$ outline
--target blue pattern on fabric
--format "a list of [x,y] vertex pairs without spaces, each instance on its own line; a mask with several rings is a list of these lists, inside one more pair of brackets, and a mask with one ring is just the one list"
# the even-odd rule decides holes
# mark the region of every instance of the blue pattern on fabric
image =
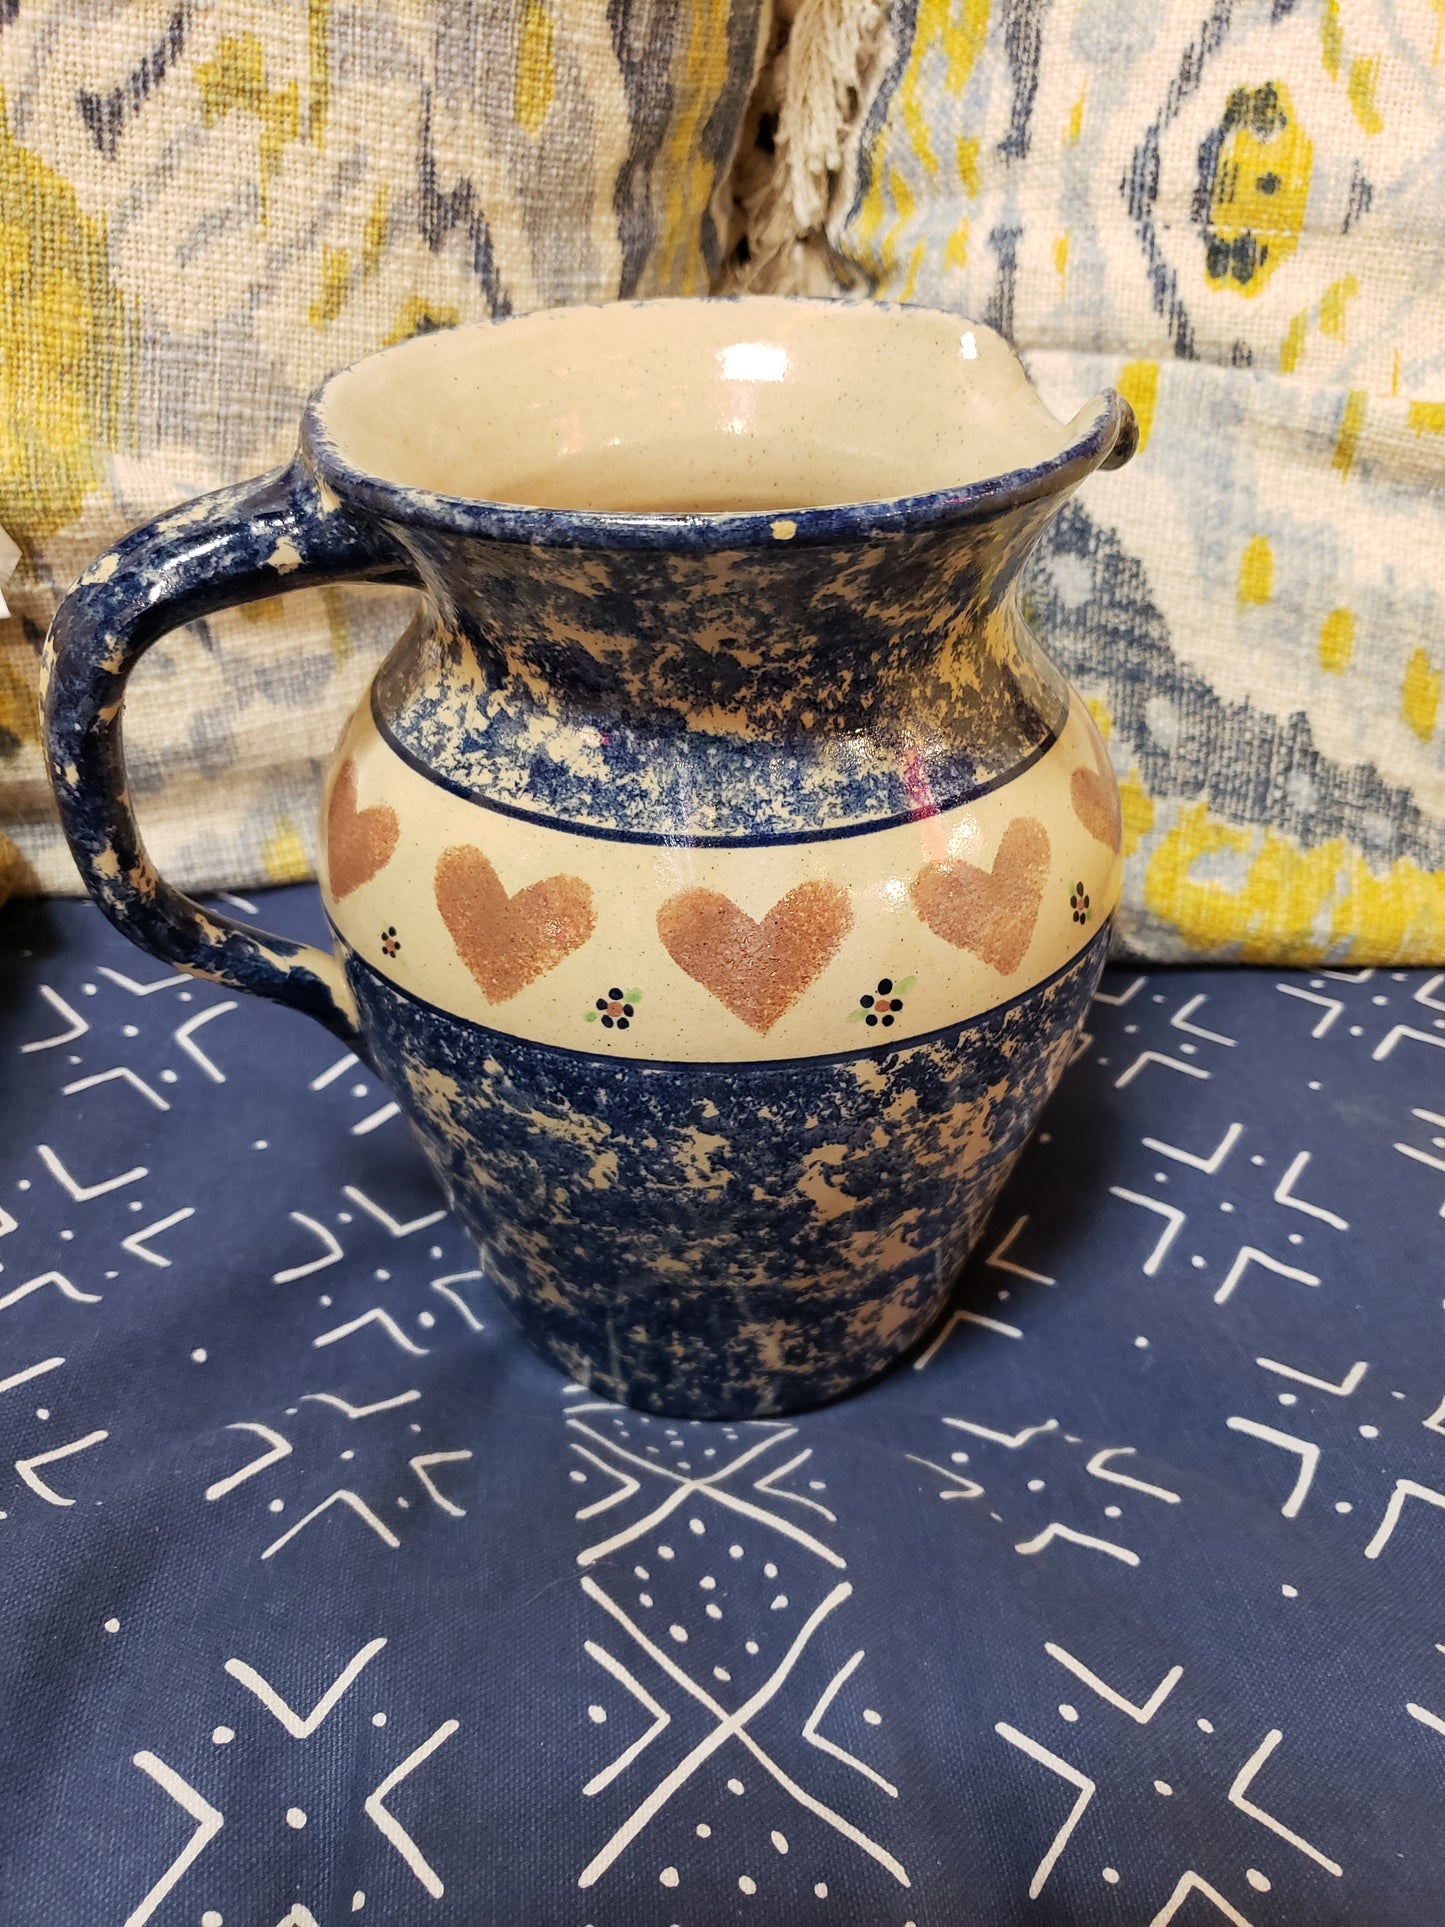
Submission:
[[[782,1424],[687,1424],[620,1410],[561,1381],[516,1335],[377,1079],[297,1015],[161,971],[82,904],[28,904],[0,916],[0,1056],[8,1131],[0,1173],[0,1717],[9,1769],[0,1836],[0,1916],[5,1926],[385,1922],[874,1927],[1242,1920],[1250,1927],[1415,1927],[1438,1916],[1445,1803],[1445,1367],[1439,1342],[1445,1222],[1445,976],[1427,973],[1109,972],[1082,1050],[1007,1187],[943,1327],[862,1395]],[[261,915],[295,940],[322,934],[310,891],[272,894]]]

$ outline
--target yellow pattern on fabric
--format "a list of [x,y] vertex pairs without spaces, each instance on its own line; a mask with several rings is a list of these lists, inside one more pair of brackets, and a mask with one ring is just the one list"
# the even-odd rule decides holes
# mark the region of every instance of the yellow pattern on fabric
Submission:
[[1343,50],[1343,33],[1340,21],[1339,0],[1323,0],[1320,19],[1321,54],[1325,71],[1333,81],[1339,78]]
[[[12,662],[8,656],[0,656],[0,756],[21,743],[35,743],[39,741],[38,680],[29,679],[24,672],[25,657]],[[28,659],[32,665],[35,661],[32,654]]]
[[1257,534],[1246,546],[1241,559],[1238,583],[1238,600],[1241,605],[1262,604],[1270,602],[1273,591],[1273,551],[1269,539]]
[[[936,31],[947,57],[945,84],[948,93],[955,98],[961,94],[973,72],[985,42],[989,22],[990,0],[959,0],[958,17],[952,20],[949,0],[923,0],[930,16],[929,31]],[[920,7],[920,25],[924,24]]]
[[420,333],[457,326],[461,319],[460,310],[449,304],[432,304],[419,295],[412,295],[401,305],[393,328],[383,337],[382,346],[395,345]]
[[387,240],[389,224],[389,184],[383,181],[377,189],[366,223],[363,239],[361,265],[363,279],[369,280],[378,269]]
[[881,237],[877,252],[877,258],[885,283],[893,283],[898,236],[907,224],[914,210],[914,199],[905,177],[895,168],[889,167],[887,178],[890,195],[896,212],[896,219],[888,232]]
[[52,534],[76,518],[86,494],[103,480],[103,451],[119,443],[121,393],[132,375],[127,305],[109,277],[105,222],[83,214],[73,187],[12,138],[4,98],[0,96],[0,378],[0,521],[26,543]]
[[[1341,838],[1308,850],[1269,826],[1247,829],[1224,823],[1201,804],[1186,806],[1150,857],[1143,890],[1148,908],[1193,950],[1235,956],[1242,962],[1306,962],[1323,954],[1364,964],[1375,958],[1394,962],[1429,961],[1445,948],[1445,872],[1425,872],[1408,859],[1395,862],[1381,877]],[[1200,860],[1225,854],[1251,859],[1242,885],[1195,880],[1190,873]]]
[[1367,396],[1365,391],[1353,389],[1347,393],[1330,465],[1340,473],[1342,480],[1347,478],[1353,465],[1360,434],[1366,416]]
[[1120,371],[1116,383],[1117,390],[1129,403],[1135,415],[1138,426],[1138,452],[1142,453],[1147,446],[1153,426],[1158,390],[1159,369],[1156,361],[1140,360],[1127,363]]
[[207,127],[236,109],[251,113],[261,122],[259,182],[263,226],[269,218],[269,191],[286,145],[299,139],[300,127],[299,89],[295,79],[273,90],[266,85],[264,49],[254,35],[247,33],[239,37],[223,36],[212,59],[197,65],[194,76],[201,95],[204,120]]
[[514,93],[514,116],[528,134],[535,136],[544,123],[555,93],[555,33],[551,17],[541,0],[526,0],[520,23]]
[[344,599],[339,589],[329,585],[320,592],[326,615],[328,632],[333,659],[338,664],[346,662],[352,653],[352,639],[346,616]]
[[311,874],[305,847],[295,823],[288,817],[282,817],[262,844],[261,856],[267,877],[273,883],[301,881]]
[[1321,627],[1319,642],[1319,659],[1322,669],[1331,674],[1342,674],[1349,666],[1353,652],[1355,632],[1355,616],[1349,608],[1341,607],[1333,610],[1326,616]]
[[923,102],[918,94],[904,96],[901,105],[901,117],[911,150],[930,180],[937,180],[938,163],[931,144]]
[[1224,121],[1225,134],[1214,170],[1206,234],[1212,244],[1205,258],[1208,286],[1252,297],[1258,295],[1280,264],[1296,251],[1304,223],[1312,170],[1313,146],[1297,118],[1290,92],[1282,81],[1272,81],[1256,89],[1238,88],[1227,102]]
[[[858,197],[830,217],[827,237],[846,268],[882,299],[900,295],[1002,322],[1046,398],[1074,399],[1112,385],[1133,405],[1143,457],[1119,476],[1090,482],[1063,544],[1043,543],[1036,567],[1058,593],[1055,645],[1084,693],[1117,711],[1110,749],[1121,780],[1129,862],[1118,928],[1121,945],[1142,958],[1183,960],[1203,941],[1306,961],[1348,951],[1384,962],[1394,941],[1444,962],[1445,579],[1437,565],[1445,522],[1445,382],[1437,378],[1445,291],[1423,267],[1445,243],[1445,0],[1337,0],[1213,10],[1205,59],[1191,0],[1163,0],[1137,32],[1101,34],[1098,0],[1056,0],[1030,12],[1029,46],[1020,50],[1017,8],[992,7],[960,102],[948,83],[942,32],[965,21],[962,0],[902,0],[889,14],[897,54],[853,149]],[[1198,804],[1242,840],[1179,874],[1217,893],[1159,911],[1172,857],[1188,856],[1180,813]],[[1314,808],[1299,815],[1305,785],[1282,785],[1301,714],[1307,719],[1321,774]],[[1221,704],[1201,781],[1195,684]],[[1335,839],[1323,856],[1302,849],[1302,837]]]
[[[990,0],[920,0],[906,69],[897,90],[898,113],[913,157],[931,180],[938,171],[928,132],[935,55],[941,50],[945,61],[943,83],[945,94],[956,99],[963,91],[987,40]],[[876,295],[901,299],[896,285],[897,237],[914,209],[914,197],[897,165],[879,165],[873,172],[859,208],[857,237],[866,252]],[[978,137],[958,138],[956,157],[960,180],[971,196],[979,194]],[[883,234],[890,199],[896,219],[889,233]],[[909,255],[913,279],[921,257],[914,251]]]
[[1320,329],[1323,334],[1341,342],[1345,340],[1346,305],[1359,291],[1359,284],[1354,274],[1347,274],[1328,286],[1320,300]]
[[[1354,274],[1346,274],[1327,286],[1320,297],[1318,320],[1320,334],[1343,344],[1346,337],[1347,304],[1360,292],[1360,285]],[[1281,373],[1292,374],[1304,358],[1311,310],[1305,309],[1292,316],[1279,352],[1279,365]]]
[[913,300],[916,290],[916,285],[926,252],[926,242],[920,239],[914,246],[910,258],[909,267],[898,296],[899,301],[905,303]]
[[1128,776],[1119,783],[1123,836],[1123,852],[1126,857],[1133,856],[1154,826],[1156,812],[1154,803],[1145,789],[1136,768],[1131,768]]
[[676,91],[689,105],[672,120],[663,155],[659,158],[657,178],[668,184],[662,224],[671,246],[660,249],[652,286],[665,285],[669,292],[688,295],[708,293],[707,272],[696,241],[714,187],[712,166],[703,151],[701,137],[711,104],[726,76],[729,0],[695,0],[685,14],[690,26]]
[[1422,742],[1429,742],[1434,735],[1440,703],[1442,680],[1441,674],[1433,669],[1430,658],[1423,647],[1417,647],[1408,663],[1402,685],[1401,700],[1401,714],[1408,726]]
[[[0,37],[0,520],[23,551],[0,633],[0,823],[25,856],[27,887],[73,892],[79,882],[49,803],[34,714],[35,638],[78,570],[137,523],[290,458],[304,399],[334,366],[421,331],[574,302],[706,291],[716,252],[707,213],[746,131],[749,91],[772,29],[772,0],[705,0],[696,8],[584,7],[553,0],[379,0],[343,9],[336,0],[160,0],[78,7],[72,0],[27,0]],[[157,863],[179,887],[245,886],[269,875],[298,876],[315,847],[313,793],[325,749],[410,612],[405,590],[341,590],[288,597],[284,614],[218,618],[215,651],[190,651],[183,675],[144,677],[130,719],[131,746],[149,775],[145,833]],[[300,844],[271,836],[284,816]]]
[[323,146],[330,101],[330,0],[308,0],[308,32],[310,67],[310,85],[308,107],[308,136],[312,144],[318,147]]
[[351,257],[349,251],[326,245],[322,249],[321,285],[317,296],[308,309],[308,319],[312,327],[323,328],[338,318],[344,307],[349,293],[351,280]]
[[1353,60],[1351,66],[1347,90],[1351,107],[1357,120],[1368,136],[1374,136],[1383,131],[1384,123],[1376,105],[1375,93],[1380,67],[1380,56]]
[[1347,885],[1332,910],[1330,936],[1333,946],[1349,946],[1343,953],[1360,962],[1437,963],[1445,952],[1445,871],[1425,871],[1406,858],[1394,863],[1383,877],[1377,876],[1353,852],[1347,867]]
[[1304,310],[1292,317],[1280,348],[1279,361],[1280,370],[1284,373],[1293,373],[1304,353],[1308,323],[1308,311]]
[[1226,853],[1244,857],[1259,846],[1260,832],[1220,822],[1203,803],[1185,807],[1150,857],[1145,882],[1145,900],[1152,913],[1178,930],[1193,947],[1209,951],[1242,944],[1245,959],[1265,917],[1289,930],[1310,929],[1338,867],[1337,858],[1326,852],[1312,852],[1315,862],[1307,878],[1297,872],[1293,880],[1295,899],[1288,906],[1257,901],[1253,865],[1244,885],[1233,888],[1217,880],[1195,881],[1190,874],[1197,862]]

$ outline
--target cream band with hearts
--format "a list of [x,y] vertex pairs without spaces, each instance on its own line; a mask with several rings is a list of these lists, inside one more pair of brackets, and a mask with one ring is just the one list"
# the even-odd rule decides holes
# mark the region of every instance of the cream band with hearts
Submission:
[[939,1030],[1014,999],[1059,970],[1097,935],[1121,885],[1119,811],[1103,749],[1078,699],[1057,742],[1017,777],[960,808],[889,827],[821,840],[710,848],[620,841],[503,813],[455,795],[409,766],[378,731],[366,705],[355,715],[339,749],[322,811],[322,892],[336,932],[376,972],[432,1006],[514,1037],[602,1055],[667,1062],[757,1061],[857,1053]]

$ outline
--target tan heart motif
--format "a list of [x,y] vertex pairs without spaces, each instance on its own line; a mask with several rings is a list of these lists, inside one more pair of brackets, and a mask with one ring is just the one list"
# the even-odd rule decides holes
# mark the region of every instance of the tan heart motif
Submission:
[[1118,789],[1114,774],[1101,742],[1095,734],[1093,738],[1094,770],[1076,769],[1071,776],[1070,791],[1074,812],[1092,837],[1113,851],[1121,849],[1122,821]]
[[339,901],[380,872],[393,856],[400,828],[395,811],[389,805],[377,804],[360,811],[357,806],[357,775],[354,761],[348,759],[335,780],[328,805],[326,835],[328,874],[332,898]]
[[784,895],[758,923],[721,893],[701,887],[684,890],[665,901],[657,913],[657,928],[662,943],[678,966],[752,1029],[764,1035],[826,968],[854,923],[848,892],[840,885],[820,880],[803,883]]
[[436,903],[458,953],[489,1002],[504,1003],[585,943],[595,931],[596,919],[591,888],[578,877],[560,874],[535,882],[509,897],[488,858],[474,846],[455,846],[442,852],[433,878]]
[[1032,939],[1043,897],[1050,851],[1049,839],[1042,824],[1030,816],[1011,821],[999,844],[991,872],[954,859],[926,865],[913,880],[910,893],[917,912],[934,934],[955,947],[971,951],[1004,976],[1019,966]]

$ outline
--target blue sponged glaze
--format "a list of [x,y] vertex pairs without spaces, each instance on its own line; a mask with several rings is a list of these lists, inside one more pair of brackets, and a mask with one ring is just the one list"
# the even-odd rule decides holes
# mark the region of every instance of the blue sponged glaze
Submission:
[[476,540],[399,523],[392,533],[415,556],[428,606],[377,679],[375,717],[403,755],[431,778],[477,800],[649,840],[799,838],[951,808],[1003,782],[1050,745],[1067,715],[1067,690],[1017,612],[1012,582],[1054,505],[1047,501],[1021,504],[982,524],[881,531],[875,539],[719,552],[689,548],[573,550]]
[[521,1041],[454,1018],[406,995],[353,956],[347,969],[378,1068],[405,1108],[527,1338],[568,1375],[613,1399],[667,1413],[753,1417],[826,1401],[887,1366],[933,1324],[1004,1180],[1064,1065],[1107,954],[1107,928],[1062,973],[1009,1005],[899,1049],[774,1064],[635,1064]]
[[188,503],[130,534],[86,570],[59,607],[48,636],[42,672],[47,758],[57,809],[83,882],[107,917],[137,944],[166,963],[290,1005],[314,1016],[364,1056],[366,1047],[335,995],[331,960],[308,946],[249,928],[194,903],[156,874],[140,838],[124,767],[121,720],[127,678],[148,647],[181,624],[291,588],[343,580],[397,582],[413,580],[408,559],[379,528],[323,501],[310,471],[300,462]]

